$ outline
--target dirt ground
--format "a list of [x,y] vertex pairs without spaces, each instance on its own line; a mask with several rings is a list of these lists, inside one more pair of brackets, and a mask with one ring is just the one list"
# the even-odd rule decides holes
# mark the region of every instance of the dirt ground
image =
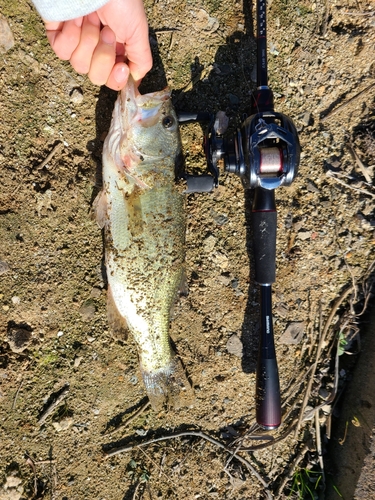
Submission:
[[[277,431],[263,432],[255,423],[255,371],[259,326],[259,299],[251,265],[252,243],[250,212],[252,193],[244,192],[239,177],[221,172],[220,185],[212,194],[187,196],[187,272],[189,293],[175,304],[170,334],[195,388],[196,404],[193,408],[156,413],[147,406],[133,340],[121,344],[111,339],[106,320],[106,286],[102,271],[102,234],[89,212],[99,185],[102,144],[109,125],[115,92],[97,88],[56,58],[46,42],[41,21],[26,0],[3,0],[0,7],[2,32],[7,21],[14,37],[14,46],[0,50],[0,164],[2,179],[0,202],[0,500],[43,499],[65,500],[198,499],[324,498],[326,493],[349,499],[338,483],[336,466],[327,453],[332,438],[345,448],[344,435],[335,436],[336,416],[345,399],[344,390],[359,348],[357,322],[369,296],[374,255],[375,84],[375,9],[370,0],[300,1],[271,0],[268,9],[270,85],[275,94],[275,109],[295,119],[303,151],[299,173],[291,187],[276,190],[278,213],[277,280],[273,288],[274,324],[283,406],[283,423]],[[142,88],[154,91],[169,83],[177,111],[224,110],[234,123],[247,111],[255,84],[255,50],[252,7],[233,0],[160,0],[146,3],[155,65]],[[190,171],[202,167],[202,133],[199,126],[181,126],[186,163]],[[359,408],[353,408],[347,425],[367,425]],[[135,448],[108,459],[104,453],[121,445]],[[300,332],[296,339],[288,334],[290,325]],[[171,439],[135,447],[163,436]]]

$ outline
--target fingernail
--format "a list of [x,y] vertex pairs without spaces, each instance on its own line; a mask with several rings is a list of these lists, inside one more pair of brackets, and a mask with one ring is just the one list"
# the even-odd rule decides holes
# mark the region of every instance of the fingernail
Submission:
[[80,17],[73,20],[73,21],[75,25],[76,26],[80,28],[82,27],[83,21],[83,17]]
[[116,39],[114,32],[109,28],[105,27],[104,27],[101,32],[101,40],[105,43],[109,45],[113,45],[115,43]]
[[125,65],[119,65],[119,66],[115,68],[114,75],[114,77],[117,83],[122,84],[127,81],[129,75],[129,71],[128,67],[124,64]]

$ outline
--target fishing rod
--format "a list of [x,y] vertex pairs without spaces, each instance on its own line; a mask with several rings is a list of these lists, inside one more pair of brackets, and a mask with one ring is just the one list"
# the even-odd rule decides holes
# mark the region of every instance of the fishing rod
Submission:
[[222,136],[215,130],[215,117],[207,113],[190,113],[178,115],[180,123],[195,121],[208,123],[204,143],[208,174],[199,176],[187,175],[187,192],[208,192],[218,185],[218,161],[223,160],[225,171],[238,175],[241,179],[244,188],[254,190],[252,209],[252,224],[255,280],[260,287],[260,332],[256,384],[256,419],[258,424],[266,430],[276,429],[281,424],[281,407],[280,388],[273,329],[272,304],[272,286],[276,278],[276,241],[277,217],[275,191],[279,186],[289,186],[297,174],[300,157],[300,146],[297,132],[292,120],[283,114],[274,111],[273,93],[268,85],[267,46],[267,29],[266,0],[257,0],[256,14],[257,24],[257,88],[252,97],[251,114],[244,121],[234,135],[228,137]]

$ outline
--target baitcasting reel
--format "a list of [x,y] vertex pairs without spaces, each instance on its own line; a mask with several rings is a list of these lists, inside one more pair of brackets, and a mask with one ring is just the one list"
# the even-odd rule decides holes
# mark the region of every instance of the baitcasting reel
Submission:
[[268,87],[257,90],[253,104],[253,114],[245,119],[240,129],[231,137],[223,137],[217,133],[217,121],[214,116],[207,113],[180,113],[179,118],[180,123],[196,122],[208,124],[204,138],[204,147],[207,165],[207,175],[187,175],[187,193],[196,192],[210,192],[218,185],[219,171],[218,164],[219,160],[223,160],[225,171],[238,175],[241,179],[245,189],[253,189],[260,187],[269,190],[273,190],[280,186],[289,186],[297,175],[300,153],[298,134],[292,120],[285,115],[274,111],[272,91]]

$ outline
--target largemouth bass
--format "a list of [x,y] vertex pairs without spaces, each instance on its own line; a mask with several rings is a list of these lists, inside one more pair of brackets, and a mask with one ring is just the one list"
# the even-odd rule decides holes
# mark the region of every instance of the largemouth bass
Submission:
[[97,199],[96,210],[98,223],[104,230],[105,256],[108,284],[108,318],[110,327],[116,336],[126,327],[132,334],[137,344],[142,375],[147,394],[153,407],[158,410],[165,405],[178,407],[192,404],[193,392],[180,361],[172,349],[169,334],[170,311],[183,280],[185,251],[185,220],[183,195],[179,193],[175,185],[176,163],[181,155],[181,145],[177,118],[167,90],[141,95],[130,78],[127,86],[121,91],[115,104],[110,129],[105,141],[103,151],[103,189]]

